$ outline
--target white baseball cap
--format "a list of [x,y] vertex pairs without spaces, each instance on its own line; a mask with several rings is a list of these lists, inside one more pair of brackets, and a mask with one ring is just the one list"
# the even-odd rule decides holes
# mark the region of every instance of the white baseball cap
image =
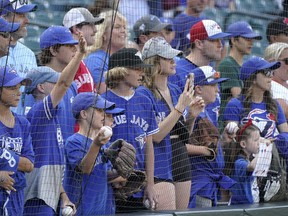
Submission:
[[96,17],[94,17],[88,9],[81,7],[77,7],[79,8],[74,8],[68,11],[65,15],[63,19],[63,25],[68,28],[70,28],[81,23],[91,23],[96,25],[97,24],[101,24],[104,20],[104,18]]

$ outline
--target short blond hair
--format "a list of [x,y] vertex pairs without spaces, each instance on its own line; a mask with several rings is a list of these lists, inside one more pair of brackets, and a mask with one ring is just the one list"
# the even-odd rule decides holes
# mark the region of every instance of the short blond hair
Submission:
[[105,82],[108,88],[112,89],[116,88],[119,84],[119,82],[125,80],[125,78],[128,74],[128,69],[124,67],[115,67],[115,68],[108,70],[105,74]]
[[288,44],[286,43],[279,42],[271,44],[265,49],[264,55],[264,58],[268,61],[275,61],[279,60],[279,59],[281,55],[285,49],[288,49]]

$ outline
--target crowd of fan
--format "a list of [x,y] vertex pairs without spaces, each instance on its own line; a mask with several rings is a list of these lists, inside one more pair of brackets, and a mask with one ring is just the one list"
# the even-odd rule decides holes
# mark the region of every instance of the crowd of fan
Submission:
[[[0,207],[0,215],[65,215],[64,209],[71,208],[70,215],[112,215],[118,212],[127,212],[143,210],[170,210],[189,209],[222,205],[249,204],[263,202],[287,200],[286,189],[286,173],[280,177],[285,179],[276,189],[267,187],[254,172],[257,165],[259,148],[273,146],[283,164],[287,161],[288,127],[287,123],[288,111],[288,18],[280,17],[270,22],[265,35],[256,34],[248,23],[240,20],[228,26],[224,33],[217,22],[200,16],[209,1],[187,0],[183,11],[174,20],[149,14],[134,20],[128,17],[144,9],[139,5],[124,14],[126,0],[119,4],[119,10],[103,10],[97,17],[84,7],[73,8],[64,15],[63,26],[50,26],[40,36],[40,52],[36,58],[33,52],[18,41],[27,36],[28,13],[37,9],[37,5],[14,0],[0,0],[0,43]],[[123,199],[117,198],[115,190],[126,185],[128,176],[121,175],[114,165],[113,161],[105,160],[108,148],[120,139],[134,146],[136,154],[134,169],[145,172],[146,178],[143,190]],[[265,50],[263,57],[250,56],[254,40],[262,40],[266,36],[270,44]],[[102,126],[112,127],[113,134],[107,135]],[[133,41],[129,40],[129,25],[133,33]],[[234,9],[233,1],[225,1],[227,5]]]

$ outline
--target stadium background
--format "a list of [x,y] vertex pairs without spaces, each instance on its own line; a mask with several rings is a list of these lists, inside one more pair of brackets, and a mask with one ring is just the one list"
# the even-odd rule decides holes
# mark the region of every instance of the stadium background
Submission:
[[[269,21],[275,18],[279,15],[285,15],[285,10],[281,4],[281,1],[273,0],[235,0],[235,10],[221,9],[214,7],[207,7],[203,12],[203,14],[206,18],[214,20],[221,26],[224,32],[230,23],[241,20],[246,21],[252,26],[253,30],[263,36],[262,40],[254,42],[254,46],[252,50],[252,54],[262,56],[264,50],[268,43],[266,36],[266,28]],[[19,40],[31,49],[37,54],[40,50],[39,45],[39,39],[42,32],[51,25],[62,25],[63,18],[66,12],[72,8],[77,7],[85,7],[90,9],[94,8],[94,16],[98,13],[100,8],[107,6],[117,8],[117,0],[34,0],[29,1],[38,5],[38,10],[28,14],[30,21],[30,25],[27,27],[28,31],[28,37]],[[283,215],[287,215],[288,209],[287,203],[271,203],[267,204],[260,204],[239,206],[227,207],[218,207],[211,209],[195,209],[187,211],[143,212],[139,212],[131,213],[131,215],[155,215],[159,216],[186,215],[184,216],[193,215],[205,216],[212,215],[224,215],[240,215],[254,216],[261,215],[266,216],[275,215],[279,216]],[[162,8],[164,11],[158,11],[150,7],[150,12],[154,11],[154,14],[159,16],[159,13],[163,12],[162,16],[167,17],[173,17],[184,9],[181,5],[181,0],[166,0],[168,8]],[[150,0],[150,5],[157,5],[158,0]],[[133,35],[132,30],[130,35]]]

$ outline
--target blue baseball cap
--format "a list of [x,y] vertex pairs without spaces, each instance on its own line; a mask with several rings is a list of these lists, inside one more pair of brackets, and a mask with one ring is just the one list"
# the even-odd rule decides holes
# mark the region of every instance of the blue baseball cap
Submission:
[[20,26],[20,23],[10,23],[8,22],[4,19],[0,17],[0,32],[14,32],[18,30]]
[[25,2],[18,0],[0,0],[0,2],[1,10],[0,15],[5,15],[12,12],[13,13],[26,13],[34,11],[37,9],[37,5],[35,4],[28,4],[28,1],[23,1]]
[[236,22],[229,25],[226,32],[229,33],[234,37],[238,36],[251,39],[260,40],[262,39],[262,37],[261,35],[254,32],[252,28],[247,22],[243,21],[238,21],[240,22]]
[[19,76],[15,70],[9,67],[1,67],[0,70],[0,86],[3,87],[9,87],[18,85],[20,83],[23,85],[27,86],[31,84],[31,80],[28,78],[24,78]]
[[215,70],[213,67],[209,66],[204,66],[196,68],[190,72],[194,74],[194,85],[196,86],[211,85],[217,83],[218,83],[225,81],[230,79],[228,78],[220,78],[220,72],[215,71]]
[[240,78],[243,82],[244,81],[253,74],[258,71],[267,69],[274,70],[280,67],[281,65],[281,63],[277,61],[271,62],[269,62],[262,58],[257,56],[253,56],[248,59],[248,60],[244,62],[240,70]]
[[162,23],[166,23],[169,24],[169,25],[165,27],[165,29],[173,31],[175,31],[174,23],[173,22],[171,18],[161,17],[160,20]]
[[84,110],[88,109],[89,107],[93,107],[101,109],[104,109],[106,113],[115,114],[123,113],[125,110],[120,108],[116,108],[115,105],[116,104],[105,99],[98,94],[97,94],[90,92],[83,92],[78,94],[77,94],[72,103],[72,112],[75,118],[77,118],[81,111]]
[[31,94],[34,89],[36,89],[37,85],[46,82],[55,83],[58,81],[59,77],[59,73],[52,69],[52,68],[45,66],[41,66],[39,67],[38,67],[29,72],[26,77],[32,80],[32,81],[31,85],[26,87],[25,89],[25,93],[27,94]]
[[42,49],[50,47],[57,44],[62,45],[64,45],[69,44],[74,45],[78,44],[78,41],[74,39],[69,29],[65,27],[61,26],[51,26],[42,33],[40,37],[40,48]]

